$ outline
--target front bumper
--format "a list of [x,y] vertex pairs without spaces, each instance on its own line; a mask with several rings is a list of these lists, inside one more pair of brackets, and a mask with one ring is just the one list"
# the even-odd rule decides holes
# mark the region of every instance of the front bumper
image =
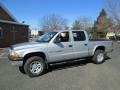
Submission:
[[17,66],[22,66],[23,64],[23,58],[18,58],[15,60],[14,61],[10,55],[8,55],[8,57],[12,65]]
[[22,66],[23,65],[23,61],[10,61],[13,66]]

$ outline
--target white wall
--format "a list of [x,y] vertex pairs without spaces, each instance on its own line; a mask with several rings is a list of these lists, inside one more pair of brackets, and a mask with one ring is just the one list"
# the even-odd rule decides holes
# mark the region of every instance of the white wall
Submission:
[[31,35],[37,36],[38,34],[38,29],[32,29],[31,31]]
[[115,36],[115,33],[113,32],[108,32],[106,36],[106,37],[108,40],[110,36]]

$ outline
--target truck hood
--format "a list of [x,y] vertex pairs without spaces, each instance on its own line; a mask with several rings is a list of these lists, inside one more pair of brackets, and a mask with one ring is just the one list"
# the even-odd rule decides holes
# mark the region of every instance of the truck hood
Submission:
[[48,44],[44,43],[43,43],[32,41],[34,42],[28,42],[16,44],[11,46],[12,49],[14,50],[18,50],[31,48],[44,47]]

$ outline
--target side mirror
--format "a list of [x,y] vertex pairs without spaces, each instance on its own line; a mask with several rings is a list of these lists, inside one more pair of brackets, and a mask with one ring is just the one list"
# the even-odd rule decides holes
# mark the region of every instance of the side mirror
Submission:
[[54,43],[60,43],[60,41],[61,43],[60,38],[56,38],[54,41]]

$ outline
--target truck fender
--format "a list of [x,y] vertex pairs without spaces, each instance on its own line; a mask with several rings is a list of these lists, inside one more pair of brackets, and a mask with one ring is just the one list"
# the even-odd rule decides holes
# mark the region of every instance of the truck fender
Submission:
[[44,53],[45,55],[46,60],[48,60],[48,58],[46,54],[47,53],[40,51],[42,52],[38,51],[34,51],[30,52],[32,51],[28,51],[23,53],[23,57],[24,57],[28,54],[37,53]]
[[98,47],[106,47],[104,45],[100,44],[101,45],[96,45],[93,49],[92,55],[94,55],[95,52]]

